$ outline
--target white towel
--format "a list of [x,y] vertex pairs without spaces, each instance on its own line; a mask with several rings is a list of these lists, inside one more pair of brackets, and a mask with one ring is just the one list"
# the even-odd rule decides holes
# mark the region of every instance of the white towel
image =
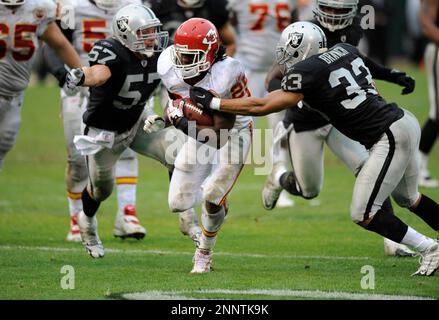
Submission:
[[73,141],[78,151],[80,151],[82,155],[86,156],[87,155],[91,155],[95,154],[105,148],[112,148],[114,143],[115,133],[113,132],[101,130],[99,134],[94,137],[83,135],[76,135]]

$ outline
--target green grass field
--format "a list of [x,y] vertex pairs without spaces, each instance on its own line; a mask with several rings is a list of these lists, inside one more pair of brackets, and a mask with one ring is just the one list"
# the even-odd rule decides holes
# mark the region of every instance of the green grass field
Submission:
[[[4,168],[0,175],[0,299],[109,299],[128,293],[140,292],[139,298],[264,299],[367,299],[428,297],[439,298],[439,275],[430,278],[410,277],[418,266],[418,258],[396,258],[383,256],[383,239],[351,223],[349,209],[354,179],[347,168],[327,150],[324,188],[318,199],[321,205],[297,198],[295,208],[264,211],[259,195],[266,176],[255,176],[253,167],[249,166],[244,170],[230,197],[230,212],[219,235],[214,257],[214,273],[199,275],[191,275],[193,243],[179,233],[177,216],[170,213],[167,207],[167,192],[168,180],[166,170],[152,160],[140,157],[140,180],[137,193],[139,218],[149,233],[143,241],[124,241],[113,238],[112,231],[116,208],[115,194],[102,205],[98,214],[100,236],[106,249],[106,256],[99,260],[90,259],[80,244],[67,243],[65,239],[69,224],[64,179],[64,170],[66,157],[61,120],[59,116],[59,93],[56,87],[35,87],[27,90],[22,115],[22,126],[16,146],[6,159]],[[399,96],[400,88],[379,82],[380,92],[390,101],[396,101],[416,114],[422,125],[426,118],[428,109],[425,75],[415,69],[409,69],[417,79],[417,89],[413,95]],[[418,218],[403,209],[396,208],[397,215],[421,232],[433,237],[438,236]],[[75,273],[74,289],[61,289],[62,276],[61,268],[66,265],[73,266]],[[374,289],[362,289],[363,266],[371,266],[374,271]],[[433,176],[439,177],[439,148],[435,147],[430,166]],[[420,191],[439,201],[439,190],[424,189]],[[262,119],[258,126],[265,126]]]

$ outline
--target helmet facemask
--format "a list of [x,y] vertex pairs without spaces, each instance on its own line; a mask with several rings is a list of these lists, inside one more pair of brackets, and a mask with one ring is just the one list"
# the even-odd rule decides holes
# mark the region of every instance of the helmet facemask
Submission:
[[168,36],[168,32],[164,31],[160,31],[160,26],[146,26],[138,28],[135,34],[137,39],[133,42],[131,50],[138,53],[151,57],[154,53],[158,52],[162,52],[167,46],[169,38]]
[[94,0],[94,2],[98,8],[102,9],[103,10],[115,10],[118,6],[118,1],[114,0]]
[[314,13],[317,20],[322,26],[332,32],[345,28],[352,24],[353,20],[356,15],[357,11],[358,0],[318,0]]
[[177,3],[180,7],[189,9],[202,7],[204,4],[205,0],[177,0]]
[[188,79],[193,78],[210,69],[211,65],[207,58],[208,52],[202,50],[194,49],[188,49],[187,46],[182,46],[177,44],[172,47],[171,53],[173,66],[180,72],[183,79]]
[[25,3],[25,0],[0,0],[0,4],[2,4],[6,6],[19,6]]

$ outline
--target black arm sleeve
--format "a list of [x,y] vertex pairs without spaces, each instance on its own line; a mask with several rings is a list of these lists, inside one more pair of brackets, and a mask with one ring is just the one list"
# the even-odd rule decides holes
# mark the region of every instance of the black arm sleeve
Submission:
[[[64,86],[66,76],[68,72],[64,65],[63,61],[57,56],[53,49],[48,46],[49,45],[44,45],[42,49],[43,51],[43,56],[45,60],[48,67],[48,70],[58,81],[59,86],[62,87]],[[57,23],[63,33],[70,42],[72,42],[73,34],[73,30],[71,29],[61,28],[60,21],[57,21]]]
[[392,69],[387,68],[367,57],[363,55],[360,55],[369,69],[371,73],[373,78],[378,80],[382,80],[390,82],[395,83],[396,79],[396,77],[392,73]]

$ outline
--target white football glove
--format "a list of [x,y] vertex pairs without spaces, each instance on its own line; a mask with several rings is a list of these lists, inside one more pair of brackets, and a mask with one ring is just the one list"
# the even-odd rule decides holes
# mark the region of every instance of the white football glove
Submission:
[[70,70],[66,77],[66,80],[65,87],[71,90],[73,90],[80,86],[84,83],[85,79],[85,75],[82,69],[81,68],[78,68]]
[[163,119],[159,116],[155,114],[151,115],[149,115],[145,121],[143,129],[145,132],[150,133],[156,132],[164,128],[165,127],[165,123]]
[[176,101],[170,99],[168,103],[167,112],[166,110],[167,116],[168,118],[173,125],[175,125],[176,121],[181,118],[184,117],[183,110],[183,106],[184,102],[182,99],[178,104],[178,106],[174,106],[174,102]]

